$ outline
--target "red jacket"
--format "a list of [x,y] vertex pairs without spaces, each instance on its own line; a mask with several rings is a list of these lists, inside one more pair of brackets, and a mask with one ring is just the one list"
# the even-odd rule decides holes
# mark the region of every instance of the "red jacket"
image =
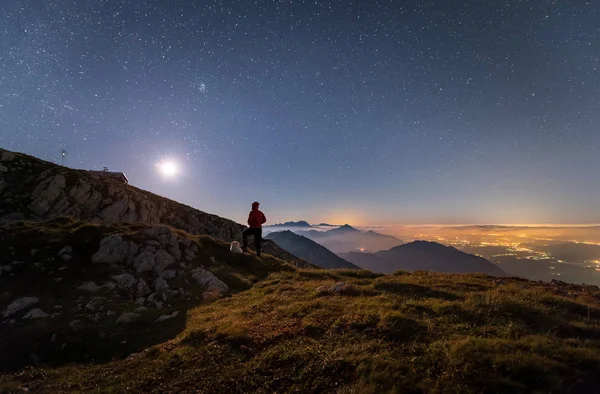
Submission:
[[266,218],[264,214],[260,210],[256,209],[252,208],[254,209],[250,212],[248,219],[248,224],[250,228],[261,228],[264,223],[266,222]]

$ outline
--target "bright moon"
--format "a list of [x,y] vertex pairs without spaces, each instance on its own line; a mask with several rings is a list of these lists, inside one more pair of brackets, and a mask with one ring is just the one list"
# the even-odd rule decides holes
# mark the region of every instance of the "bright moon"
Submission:
[[157,165],[158,169],[161,174],[162,175],[168,178],[171,178],[175,176],[179,172],[179,168],[175,162],[170,160],[166,160],[166,161],[161,162]]

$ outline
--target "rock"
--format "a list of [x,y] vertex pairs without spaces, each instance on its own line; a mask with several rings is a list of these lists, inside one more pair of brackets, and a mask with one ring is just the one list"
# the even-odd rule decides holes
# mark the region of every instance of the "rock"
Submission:
[[30,254],[31,257],[35,257],[39,251],[38,249],[31,249]]
[[107,282],[103,283],[101,287],[107,290],[111,290],[115,289],[116,285],[116,283],[112,282],[108,281],[110,282]]
[[38,308],[36,308],[29,311],[25,316],[24,314],[23,319],[36,319],[45,318],[49,316],[50,315],[46,313],[42,310]]
[[331,286],[321,286],[317,288],[317,292],[322,293],[340,293],[348,289],[350,287],[345,283],[341,282]]
[[192,261],[195,257],[196,254],[190,249],[186,249],[183,254],[184,260],[190,262],[188,261]]
[[54,281],[57,283],[61,283],[63,280],[63,278],[61,277],[58,277],[54,278]]
[[69,327],[75,330],[79,330],[85,327],[85,325],[79,320],[74,320],[69,323]]
[[141,313],[147,311],[147,308],[143,306],[141,306],[137,308],[132,312],[137,313]]
[[209,271],[203,269],[198,267],[191,271],[192,276],[197,283],[201,285],[205,286],[207,291],[221,295],[229,291],[228,286]]
[[158,277],[157,279],[156,277],[154,288],[156,293],[165,293],[169,288],[167,281],[163,278],[162,277]]
[[61,259],[65,262],[67,262],[71,260],[72,258],[72,256],[68,254],[65,254],[61,256]]
[[91,293],[99,291],[102,288],[96,284],[96,283],[92,281],[88,281],[79,286],[78,289],[84,291],[93,292]]
[[118,235],[112,235],[102,239],[99,245],[99,249],[92,257],[92,263],[129,263],[138,251],[138,246],[132,242],[123,240],[122,236]]
[[329,289],[330,292],[335,293],[339,293],[347,289],[348,285],[342,282],[334,285]]
[[12,271],[12,267],[10,265],[6,265],[4,266],[0,266],[0,275],[1,277],[3,273],[8,273]]
[[176,242],[176,238],[169,227],[160,225],[162,226],[154,226],[143,231],[144,234],[150,238],[155,239],[159,242],[161,246],[165,247],[172,242]]
[[40,361],[40,357],[33,353],[28,356],[33,364],[39,364],[41,360]]
[[161,322],[166,320],[171,319],[179,315],[180,312],[179,311],[175,311],[170,314],[166,315],[162,315],[155,320],[155,323]]
[[107,316],[112,316],[116,314],[116,312],[112,310],[108,310],[106,313]]
[[140,297],[135,300],[135,303],[139,305],[143,305],[146,301],[146,298],[142,297]]
[[93,299],[86,304],[85,309],[87,311],[95,312],[104,310],[104,306],[103,304],[108,301],[106,298],[102,297],[94,297]]
[[116,321],[117,324],[126,324],[131,322],[139,317],[139,315],[135,313],[126,312],[122,314]]
[[137,284],[136,293],[136,297],[141,298],[139,297],[144,297],[150,294],[151,294],[151,290],[145,280],[141,279],[140,279]]
[[175,278],[177,275],[176,271],[171,269],[167,269],[159,273],[159,276],[162,278],[169,280]]
[[65,246],[58,252],[58,256],[60,257],[66,254],[70,255],[73,253],[73,249],[72,246]]
[[182,256],[182,254],[180,250],[179,245],[178,243],[174,242],[169,246],[167,250],[169,254],[171,254],[175,260],[177,262],[181,260]]
[[166,299],[166,293],[161,293],[153,292],[147,299],[148,303],[153,303],[157,308],[161,308],[163,307],[163,303]]
[[11,152],[6,150],[0,149],[0,161],[4,162],[7,161],[11,161],[15,159],[15,154]]
[[112,276],[112,277],[116,282],[116,284],[119,289],[129,289],[136,285],[138,281],[137,280],[137,279],[130,274],[126,273],[118,275]]
[[144,272],[150,271],[154,268],[155,264],[155,254],[146,248],[145,250],[133,259],[133,266],[138,274]]
[[23,261],[13,261],[11,264],[11,266],[15,266],[18,267],[22,266],[25,262]]
[[165,250],[159,250],[155,256],[155,265],[153,269],[155,273],[159,274],[172,264],[175,263],[175,258]]
[[5,318],[10,316],[39,302],[39,299],[36,297],[24,297],[16,300],[6,307],[3,313],[3,317]]
[[144,243],[147,245],[152,246],[159,247],[161,246],[160,242],[159,242],[155,240],[149,240]]

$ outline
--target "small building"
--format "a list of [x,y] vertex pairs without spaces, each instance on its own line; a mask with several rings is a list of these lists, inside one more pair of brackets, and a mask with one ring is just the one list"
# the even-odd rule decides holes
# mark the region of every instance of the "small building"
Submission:
[[90,174],[91,173],[105,177],[108,177],[119,181],[125,184],[128,184],[128,179],[126,176],[123,172],[113,172],[109,171],[107,167],[104,167],[102,171],[98,171],[90,170]]

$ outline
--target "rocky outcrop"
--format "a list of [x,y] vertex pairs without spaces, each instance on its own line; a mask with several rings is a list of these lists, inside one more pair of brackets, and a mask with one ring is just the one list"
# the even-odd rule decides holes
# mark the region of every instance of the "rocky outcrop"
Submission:
[[[165,224],[185,231],[191,234],[209,235],[226,242],[240,240],[244,226],[218,216],[209,214],[123,183],[88,171],[70,169],[29,156],[0,149],[0,165],[2,169],[0,173],[0,221],[7,221],[28,219],[37,220],[45,220],[63,216],[69,216],[83,221],[104,222],[136,222],[154,224]],[[102,262],[121,262],[138,252],[131,244],[123,244],[119,239],[106,239],[107,247],[95,259]],[[281,249],[273,241],[267,241],[262,251],[300,266],[306,263]],[[156,269],[156,265],[162,266],[171,264],[169,259],[163,254],[158,261],[149,261],[149,252],[137,261],[140,272]],[[181,251],[167,249],[170,255],[179,260]],[[65,252],[61,256],[66,261],[70,259],[71,254]],[[117,243],[122,249],[114,249]]]
[[4,318],[8,317],[18,312],[28,308],[40,301],[37,297],[23,297],[14,301],[10,304],[6,308],[3,313]]

